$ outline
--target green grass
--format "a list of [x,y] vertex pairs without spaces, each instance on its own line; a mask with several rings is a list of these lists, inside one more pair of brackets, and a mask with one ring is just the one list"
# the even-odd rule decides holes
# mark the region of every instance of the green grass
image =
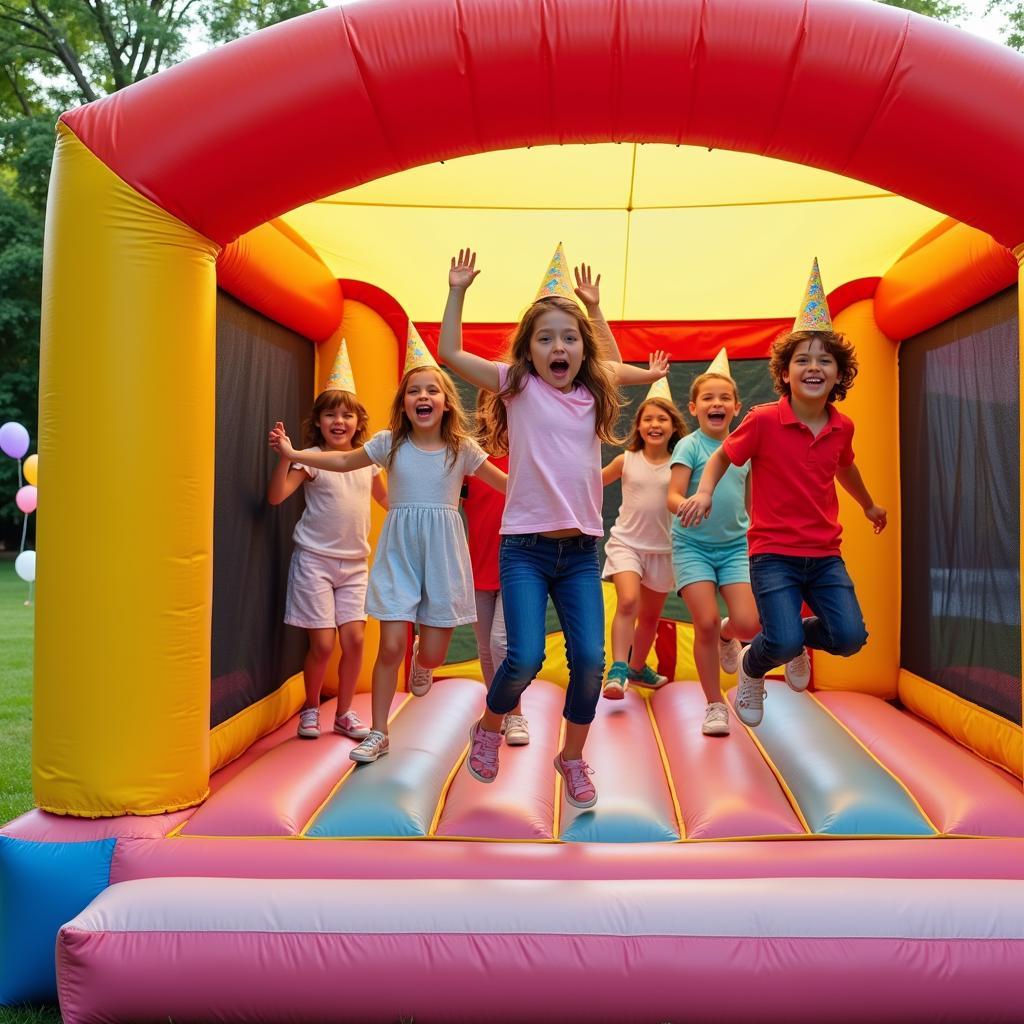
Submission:
[[[0,697],[0,821],[5,822],[33,808],[30,766],[34,621],[34,606],[26,606],[30,588],[14,572],[13,560],[5,558],[0,560]],[[0,1024],[59,1024],[62,1018],[56,1007],[0,1007]]]

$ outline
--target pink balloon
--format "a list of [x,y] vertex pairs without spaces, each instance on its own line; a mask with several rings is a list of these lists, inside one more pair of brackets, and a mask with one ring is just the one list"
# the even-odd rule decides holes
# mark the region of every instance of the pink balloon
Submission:
[[37,506],[37,487],[30,485],[25,485],[18,490],[16,494],[15,500],[18,507],[22,512],[27,514],[36,510]]

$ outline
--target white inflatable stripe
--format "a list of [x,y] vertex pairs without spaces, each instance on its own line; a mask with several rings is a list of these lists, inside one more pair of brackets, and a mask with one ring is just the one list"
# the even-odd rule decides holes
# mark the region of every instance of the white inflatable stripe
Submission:
[[576,934],[628,936],[847,937],[928,939],[1024,939],[1024,880],[820,878],[806,878],[586,881],[514,880],[272,880],[216,878],[161,878],[129,881],[111,886],[65,927],[94,932],[262,932],[409,934],[429,933],[498,934]]

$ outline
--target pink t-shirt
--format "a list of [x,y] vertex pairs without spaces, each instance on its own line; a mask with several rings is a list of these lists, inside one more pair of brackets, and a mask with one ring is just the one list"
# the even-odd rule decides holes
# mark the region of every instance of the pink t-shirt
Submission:
[[[595,400],[584,386],[577,386],[569,393],[564,393],[530,372],[521,391],[506,401],[509,445],[509,480],[500,533],[508,535],[579,529],[584,535],[603,536],[602,508],[601,450],[596,431]],[[508,364],[496,363],[500,388],[504,388],[510,368]]]

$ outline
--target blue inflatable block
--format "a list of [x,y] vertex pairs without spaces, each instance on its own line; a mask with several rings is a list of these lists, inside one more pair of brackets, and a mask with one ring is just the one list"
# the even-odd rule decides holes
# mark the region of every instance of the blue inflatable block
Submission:
[[927,836],[936,834],[903,787],[811,696],[792,692],[784,683],[769,681],[763,722],[753,732],[786,782],[801,809],[811,830],[817,834],[843,836]]
[[75,916],[109,885],[110,869],[116,838],[80,843],[52,843],[29,841],[0,836],[0,1005],[57,1002],[55,944],[60,927]]

